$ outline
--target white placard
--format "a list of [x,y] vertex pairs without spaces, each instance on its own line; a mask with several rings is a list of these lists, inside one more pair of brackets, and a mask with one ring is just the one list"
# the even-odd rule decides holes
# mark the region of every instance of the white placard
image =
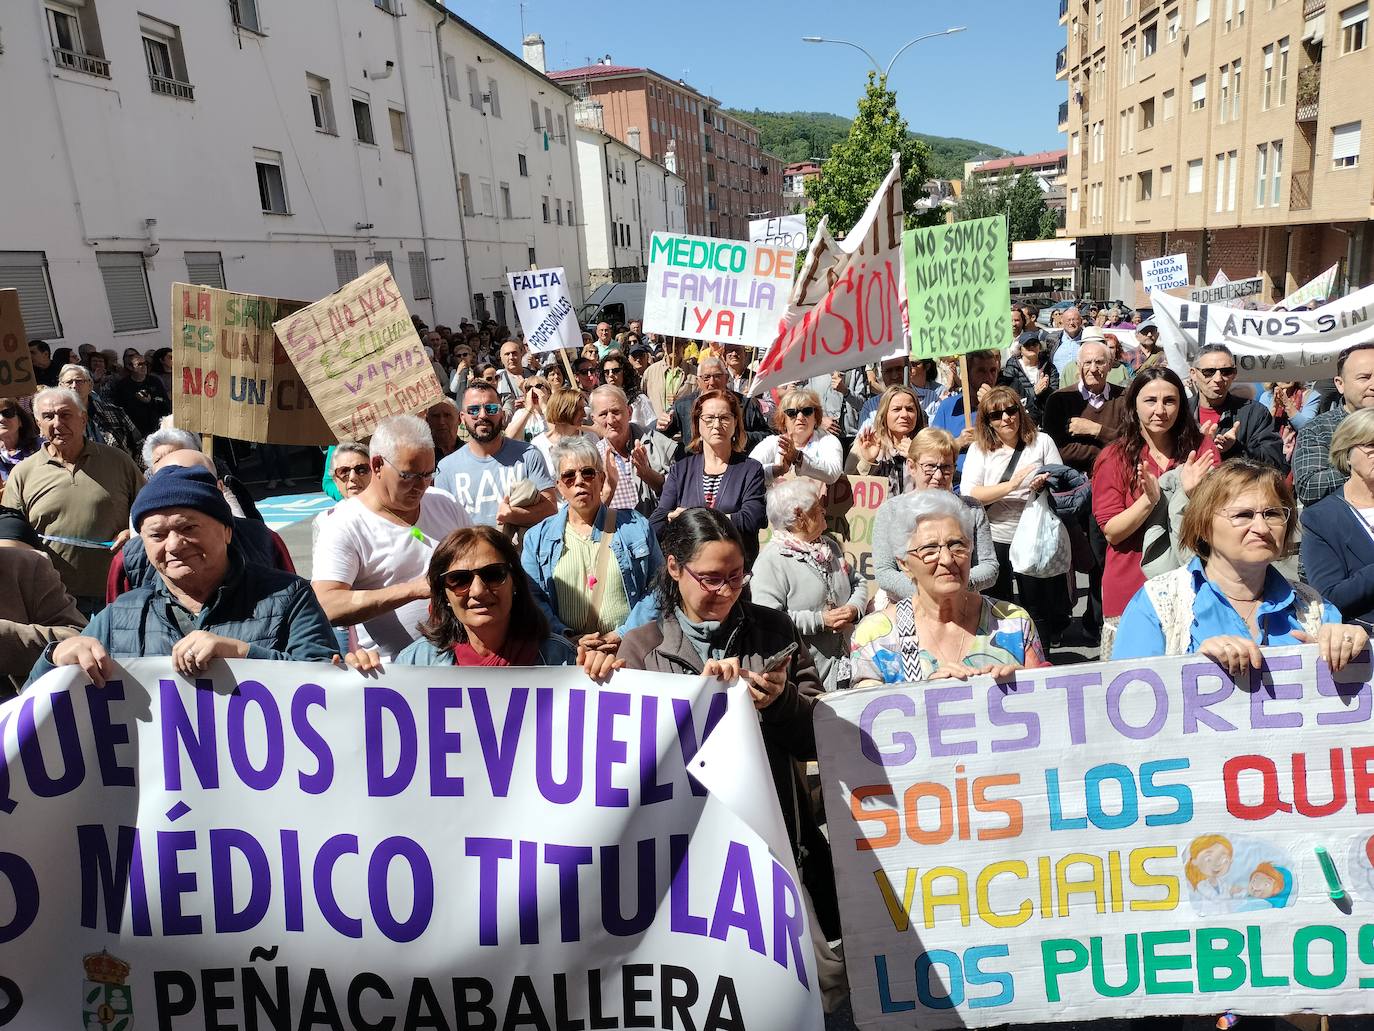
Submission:
[[1141,265],[1144,290],[1148,295],[1157,289],[1161,290],[1185,287],[1189,285],[1187,254],[1181,253],[1143,261]]
[[563,348],[579,348],[582,343],[581,329],[577,322],[575,310],[566,289],[566,275],[563,266],[507,274],[514,305],[518,313],[526,345],[533,352],[540,353]]

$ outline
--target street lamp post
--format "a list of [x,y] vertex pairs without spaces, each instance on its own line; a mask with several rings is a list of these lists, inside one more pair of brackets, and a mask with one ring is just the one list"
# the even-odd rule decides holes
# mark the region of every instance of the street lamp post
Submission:
[[875,70],[882,78],[886,79],[898,58],[908,49],[915,44],[924,40],[940,36],[950,35],[965,31],[966,27],[960,26],[919,36],[905,43],[893,56],[884,69],[870,52],[861,45],[848,40],[834,39],[817,36],[802,36],[802,41],[808,43],[832,43],[850,46],[860,51],[869,59]]

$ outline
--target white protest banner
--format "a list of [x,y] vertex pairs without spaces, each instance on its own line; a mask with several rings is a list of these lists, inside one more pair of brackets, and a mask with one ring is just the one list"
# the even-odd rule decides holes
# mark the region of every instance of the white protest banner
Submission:
[[1223,343],[1236,355],[1239,380],[1248,382],[1311,380],[1334,376],[1337,357],[1345,347],[1374,340],[1374,285],[1313,310],[1297,312],[1255,311],[1188,301],[1160,292],[1153,295],[1155,317],[1169,366],[1185,376],[1191,359],[1207,343]]
[[1265,280],[1262,275],[1238,280],[1227,280],[1221,284],[1215,283],[1208,287],[1195,288],[1190,291],[1190,299],[1195,302],[1204,302],[1212,304],[1253,297],[1262,296]]
[[579,348],[582,343],[581,329],[577,322],[575,310],[566,290],[566,275],[563,267],[507,273],[514,304],[519,316],[527,347],[533,352],[540,353],[565,348]]
[[899,156],[894,153],[892,167],[854,227],[839,243],[830,235],[825,218],[818,226],[800,274],[796,278],[777,337],[764,358],[749,393],[754,396],[774,386],[905,355],[909,347],[906,292],[901,247],[903,208]]
[[1141,265],[1143,286],[1146,293],[1151,294],[1156,290],[1162,290],[1187,287],[1189,282],[1187,255],[1183,253],[1142,261]]
[[643,330],[673,336],[762,348],[774,340],[793,276],[796,256],[791,248],[655,231],[652,236],[644,307]]
[[1374,975],[1374,701],[1367,658],[1335,678],[1310,647],[1266,650],[1267,664],[1238,684],[1201,656],[1153,659],[1019,671],[1013,685],[981,676],[967,682],[906,684],[826,695],[814,718],[839,893],[847,970],[857,1024],[872,1029],[946,1028],[1175,1014],[1369,1013]]
[[1325,301],[1331,298],[1335,290],[1336,277],[1339,268],[1339,264],[1333,264],[1330,268],[1280,301],[1277,307],[1288,309],[1316,301]]
[[0,1022],[19,1028],[360,1028],[660,1027],[822,1028],[808,923],[752,704],[741,684],[728,689],[714,680],[622,671],[607,685],[594,685],[576,670],[390,667],[376,680],[321,664],[221,661],[193,685],[180,680],[169,659],[128,660],[104,690],[89,687],[76,666],[55,671],[0,709]]
[[750,220],[749,238],[751,242],[773,246],[786,247],[799,254],[807,245],[806,217],[803,213],[778,217]]

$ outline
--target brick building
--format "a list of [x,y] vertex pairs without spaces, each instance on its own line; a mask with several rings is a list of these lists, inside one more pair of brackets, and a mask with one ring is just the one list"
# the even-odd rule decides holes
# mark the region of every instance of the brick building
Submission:
[[1368,3],[1347,0],[1060,0],[1060,21],[1067,29],[1067,45],[1056,57],[1057,76],[1068,83],[1068,103],[1060,106],[1059,125],[1068,135],[1068,234],[1078,237],[1086,293],[1140,301],[1139,262],[1162,254],[1186,252],[1194,281],[1207,283],[1220,271],[1233,279],[1265,274],[1279,293],[1287,292],[1338,262],[1342,282],[1365,283],[1374,275],[1374,237],[1370,225],[1374,164],[1361,158],[1363,120],[1374,112],[1368,90],[1374,59],[1371,55]]
[[783,214],[782,161],[760,149],[757,129],[723,112],[717,101],[679,80],[672,80],[648,68],[601,64],[547,73],[584,102],[600,105],[599,118],[604,131],[679,174],[687,184],[687,225],[689,233],[747,240],[749,219]]

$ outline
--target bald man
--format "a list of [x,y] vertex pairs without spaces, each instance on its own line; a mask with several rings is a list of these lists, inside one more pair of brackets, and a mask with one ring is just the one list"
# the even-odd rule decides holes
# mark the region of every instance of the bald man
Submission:
[[[238,548],[248,565],[261,565],[291,573],[296,571],[285,542],[260,520],[234,516],[230,549]],[[106,600],[107,604],[126,591],[150,584],[158,575],[146,556],[141,538],[136,533],[116,556],[111,566],[106,586]],[[182,449],[165,454],[155,462],[149,471],[149,481],[167,467],[204,468],[216,475],[219,489],[229,501],[233,494],[218,475],[213,459],[198,450]]]

